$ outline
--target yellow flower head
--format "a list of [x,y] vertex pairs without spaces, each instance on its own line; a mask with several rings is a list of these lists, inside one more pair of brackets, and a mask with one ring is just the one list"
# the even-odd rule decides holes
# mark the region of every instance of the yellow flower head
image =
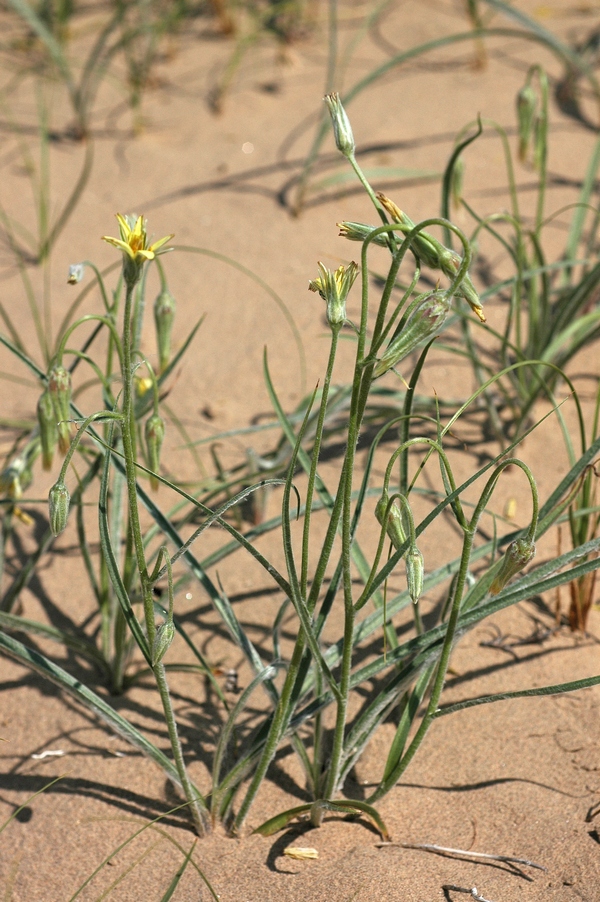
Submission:
[[174,235],[169,235],[159,240],[148,247],[147,243],[146,224],[143,216],[138,216],[133,226],[129,225],[133,220],[132,216],[129,220],[121,214],[116,214],[120,230],[120,239],[106,236],[102,239],[121,250],[132,261],[138,263],[154,259],[156,252],[168,242]]
[[[130,292],[140,278],[142,273],[144,262],[154,259],[159,251],[174,235],[167,236],[149,246],[147,244],[146,223],[142,215],[135,219],[131,216],[127,217],[120,214],[116,214],[120,230],[120,239],[103,235],[103,239],[120,250],[123,255],[123,276]],[[167,249],[166,247],[162,252],[163,254]]]

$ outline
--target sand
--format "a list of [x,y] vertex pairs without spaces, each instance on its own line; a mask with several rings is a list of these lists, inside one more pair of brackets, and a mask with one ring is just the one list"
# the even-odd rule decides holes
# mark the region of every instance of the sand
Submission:
[[[236,260],[275,290],[293,317],[306,351],[305,375],[288,319],[263,286],[220,258],[177,251],[166,260],[169,283],[178,305],[174,342],[181,343],[198,317],[206,317],[168,399],[195,441],[271,415],[261,367],[264,346],[283,406],[289,411],[323,374],[327,351],[321,300],[305,289],[319,259],[333,267],[350,260],[354,248],[337,237],[336,221],[375,221],[367,197],[350,182],[317,184],[345,168],[329,136],[300,216],[293,216],[294,187],[320,111],[325,78],[326,42],[319,9],[319,28],[283,52],[266,42],[248,52],[217,117],[206,100],[232,48],[203,18],[172,41],[142,102],[143,127],[136,129],[117,78],[103,83],[90,124],[95,156],[89,185],[53,251],[49,285],[55,330],[76,290],[65,285],[68,265],[87,258],[105,267],[116,258],[99,237],[116,233],[115,211],[144,213],[154,238],[174,232],[177,247],[192,246]],[[318,831],[296,824],[271,839],[249,831],[276,812],[308,800],[301,771],[290,750],[285,748],[257,796],[244,837],[231,840],[221,829],[197,843],[193,856],[223,902],[424,902],[461,899],[474,888],[489,902],[520,900],[600,901],[600,818],[585,819],[600,803],[600,691],[597,687],[566,696],[508,701],[438,719],[402,781],[379,805],[395,844],[381,848],[379,834],[365,822],[328,818]],[[27,805],[0,837],[0,888],[12,902],[66,902],[108,856],[109,861],[76,898],[96,900],[117,880],[109,899],[160,900],[195,837],[182,812],[168,813],[179,801],[159,770],[59,691],[8,658],[0,658],[0,822],[55,777],[61,778]],[[458,131],[480,114],[515,131],[514,98],[532,61],[545,65],[555,85],[564,73],[556,59],[540,45],[507,35],[489,40],[486,67],[477,69],[471,42],[410,61],[358,96],[349,108],[363,166],[442,172]],[[463,637],[453,656],[446,701],[584,677],[598,672],[599,613],[593,610],[586,637],[553,626],[554,595],[501,613]],[[395,3],[358,46],[338,90],[348,87],[399,50],[466,27],[460,3]],[[95,607],[71,530],[66,531],[22,597],[22,613],[61,626],[85,624]],[[574,200],[596,138],[593,130],[552,101],[549,212]],[[221,713],[207,697],[202,677],[178,674],[172,678],[176,711],[191,772],[202,786]],[[269,625],[279,604],[263,572],[238,556],[217,569],[238,614],[260,647],[269,648]],[[465,194],[485,213],[508,208],[500,143],[488,131],[466,154]],[[250,680],[239,655],[225,637],[214,633],[208,597],[196,586],[178,600],[178,611],[212,663],[238,669],[241,687]],[[538,477],[543,500],[569,467],[555,420],[548,420],[519,451]],[[416,220],[439,213],[439,181],[387,177],[375,182]],[[152,684],[148,681],[110,702],[164,749],[168,745]],[[2,202],[10,214],[32,223],[29,181],[6,129]],[[422,393],[465,397],[473,376],[450,355],[438,352],[422,378]],[[542,24],[573,41],[588,33],[597,21],[592,6],[570,10],[518,3]],[[84,144],[63,137],[52,145],[52,209],[64,202],[83,159]],[[3,254],[3,301],[40,359],[23,289],[8,252]],[[394,729],[390,722],[374,738],[355,774],[356,798],[376,778]],[[98,676],[82,660],[42,641],[37,645],[109,699]],[[2,394],[2,416],[30,416],[38,389],[21,385]],[[528,859],[544,869],[407,847],[423,844]],[[210,898],[198,872],[188,868],[173,898],[183,900]],[[527,503],[513,474],[505,482],[496,508],[517,497],[516,524],[527,523]],[[178,436],[170,435],[169,467],[191,478],[195,469]],[[346,46],[364,19],[366,7],[343,4],[341,41]],[[25,87],[12,95],[12,112],[19,122],[35,124],[35,104]],[[549,634],[540,641],[504,649],[488,645],[494,635],[529,638],[538,622]],[[70,112],[56,87],[52,113],[57,135],[69,125]],[[221,443],[224,463],[238,461],[246,448],[243,437]],[[573,365],[576,375],[598,375],[596,352],[588,351]],[[294,860],[282,854],[289,845],[316,848],[318,860]],[[41,499],[56,475],[38,473],[28,496]],[[521,167],[516,175],[526,205],[534,182],[531,171]],[[555,531],[539,549],[539,561],[556,553]],[[490,304],[489,325],[501,329],[503,307]],[[434,537],[425,551],[427,562],[446,551]],[[554,224],[555,252],[563,243],[565,215]],[[471,447],[459,463],[468,473],[477,460]],[[137,830],[161,815],[162,820],[116,851]],[[344,352],[336,378],[348,376],[350,355]],[[285,623],[286,648],[297,627],[291,615]],[[15,364],[3,349],[0,369],[15,372]],[[33,289],[41,296],[42,276],[30,267]],[[276,536],[262,546],[282,560]],[[9,548],[11,573],[19,564],[20,549]],[[154,354],[150,317],[143,346]],[[22,525],[19,542],[31,548],[32,534]],[[175,642],[172,659],[186,660],[185,648]],[[97,310],[98,297],[92,293],[81,310]],[[593,104],[583,96],[584,118],[595,116]],[[212,466],[205,444],[200,452],[207,469]],[[25,506],[40,521],[44,508]],[[206,537],[207,551],[221,539]]]

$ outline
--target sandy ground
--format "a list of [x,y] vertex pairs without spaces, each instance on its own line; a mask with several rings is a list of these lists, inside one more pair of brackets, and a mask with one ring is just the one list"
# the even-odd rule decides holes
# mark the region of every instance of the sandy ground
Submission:
[[[205,314],[203,325],[169,400],[195,440],[243,425],[270,410],[262,374],[263,346],[284,406],[290,409],[323,373],[327,350],[320,299],[305,290],[319,259],[332,266],[351,258],[352,248],[337,238],[337,220],[374,221],[366,196],[348,185],[319,184],[343,166],[329,138],[302,216],[290,216],[295,181],[312,136],[325,81],[326,45],[322,28],[281,55],[267,44],[247,54],[220,116],[212,114],[206,98],[230,45],[209,36],[202,20],[172,44],[174,53],[158,66],[156,86],[143,97],[144,129],[135,135],[117,83],[104,84],[91,125],[96,154],[90,184],[54,251],[50,282],[54,329],[74,295],[64,284],[67,265],[86,258],[106,266],[115,258],[99,236],[116,233],[115,211],[144,213],[155,238],[174,231],[178,246],[193,246],[233,258],[275,289],[292,314],[306,350],[305,379],[288,321],[263,287],[222,260],[178,252],[167,260],[169,283],[177,301],[176,342],[182,342],[195,319]],[[379,836],[365,823],[328,819],[317,832],[298,826],[268,840],[251,834],[237,841],[217,833],[197,843],[194,856],[223,902],[427,902],[462,899],[473,887],[489,902],[523,900],[600,901],[600,827],[585,817],[600,800],[600,691],[598,687],[565,697],[512,701],[466,711],[437,722],[401,783],[379,806],[396,844],[429,844],[528,859],[546,870],[474,858],[463,860],[398,845],[378,848]],[[76,898],[98,900],[121,875],[109,898],[133,902],[160,899],[194,836],[180,814],[168,814],[178,801],[158,770],[60,693],[8,659],[0,659],[0,823],[53,777],[62,777],[10,823],[0,838],[0,888],[12,902],[65,902],[108,856],[110,861]],[[472,44],[463,44],[408,63],[359,96],[349,108],[364,167],[389,166],[440,173],[457,132],[479,114],[514,129],[514,97],[531,62],[541,62],[557,80],[562,68],[541,46],[506,36],[489,41],[487,67],[475,69]],[[546,609],[532,602],[493,618],[464,638],[453,657],[447,700],[583,677],[598,672],[599,615],[593,611],[587,638],[562,629],[537,644],[519,645],[511,653],[482,644],[495,634],[529,637],[537,619],[551,628],[553,599],[545,599]],[[461,4],[431,1],[394,3],[379,25],[359,44],[342,82],[346,88],[398,50],[465,27]],[[72,533],[67,532],[23,598],[23,613],[58,623],[83,623],[94,608]],[[595,140],[595,132],[551,103],[550,211],[574,200]],[[202,679],[174,676],[174,698],[192,774],[201,783],[217,714],[207,701]],[[260,642],[277,606],[261,573],[238,560],[218,570],[239,615]],[[467,153],[465,193],[485,213],[507,208],[501,146],[489,133]],[[278,761],[251,811],[250,826],[307,798],[298,764],[286,751]],[[539,478],[542,499],[568,469],[557,426],[548,421],[521,450]],[[210,635],[208,601],[199,588],[177,603],[211,661],[239,669],[241,661],[225,640]],[[378,182],[416,221],[439,211],[439,183],[389,180]],[[153,689],[139,686],[113,704],[160,745],[167,747]],[[563,36],[575,41],[597,25],[597,8],[581,6],[567,15],[561,3],[542,9],[518,3]],[[5,133],[3,208],[31,223],[28,182]],[[472,376],[441,352],[422,378],[422,392],[464,397]],[[83,156],[82,145],[64,140],[52,148],[52,203],[64,200]],[[36,342],[22,288],[6,254],[2,292],[16,323]],[[377,777],[393,728],[386,724],[372,742],[357,771],[354,792]],[[30,410],[37,392],[21,387],[2,394],[2,415],[17,417]],[[197,872],[188,869],[174,897],[186,901],[210,898]],[[364,6],[342,5],[341,42],[346,45],[364,18]],[[13,116],[34,124],[35,104],[25,90],[12,98]],[[319,860],[293,861],[282,854],[288,844],[316,847]],[[163,814],[161,824],[147,829],[117,854],[116,848],[140,827]],[[597,354],[588,351],[574,369],[597,374]],[[516,174],[525,199],[531,196],[532,173],[522,168]],[[222,449],[224,461],[238,459],[244,443],[238,439]],[[179,474],[193,470],[186,452],[173,450]],[[53,114],[63,126],[69,118],[57,91]],[[41,498],[52,478],[38,476],[32,491]],[[490,306],[488,321],[500,329],[503,310]],[[557,550],[555,533],[539,553],[549,557]],[[502,499],[522,496],[509,478]],[[526,504],[519,502],[515,520],[526,524]],[[558,248],[565,237],[560,218],[554,227]],[[88,679],[82,663],[58,656]],[[3,350],[0,369],[15,368]],[[32,270],[34,289],[41,292],[40,275]],[[151,325],[143,340],[153,353]],[[38,757],[47,750],[63,752],[62,757]],[[344,356],[336,379],[348,372]],[[595,113],[584,97],[586,116]]]

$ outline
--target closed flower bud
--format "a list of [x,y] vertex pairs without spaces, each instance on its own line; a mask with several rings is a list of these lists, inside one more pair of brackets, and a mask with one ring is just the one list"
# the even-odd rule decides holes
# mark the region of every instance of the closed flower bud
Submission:
[[[428,232],[421,230],[413,238],[411,245],[414,253],[421,261],[432,269],[441,270],[447,278],[454,280],[463,260],[458,253],[446,247]],[[467,272],[453,295],[465,300],[482,323],[486,321],[481,302],[468,273]],[[394,222],[402,225],[401,232],[406,235],[415,227],[415,223],[388,198],[380,192],[377,197]]]
[[[145,431],[145,435],[147,450],[149,469],[157,473],[160,466],[160,454],[165,432],[165,425],[163,420],[158,414],[154,414],[146,420]],[[150,475],[150,483],[153,490],[158,490],[159,483],[155,475]]]
[[436,290],[422,299],[416,306],[410,315],[408,320],[396,338],[391,341],[386,350],[375,366],[374,377],[380,376],[396,365],[425,341],[437,335],[441,330],[451,309],[452,300],[445,291]]
[[455,209],[461,208],[460,207],[463,195],[463,189],[465,168],[465,164],[463,159],[460,156],[454,163],[452,170],[451,177],[450,191],[451,195],[452,203]]
[[522,162],[526,159],[527,154],[534,127],[534,122],[538,101],[536,93],[528,82],[517,94],[517,110],[519,141],[519,157]]
[[81,282],[83,278],[85,265],[84,263],[77,263],[79,264],[70,265],[68,275],[67,284],[73,285]]
[[161,624],[157,629],[152,651],[152,662],[153,666],[157,665],[162,659],[173,641],[175,634],[175,626],[172,620],[169,619]]
[[[343,237],[349,240],[362,242],[375,230],[376,226],[353,222],[343,221],[336,224],[340,230],[339,237]],[[372,240],[375,244],[386,247],[388,246],[386,235],[382,233]]]
[[169,362],[171,354],[171,335],[176,307],[174,298],[166,288],[160,292],[155,301],[154,306],[154,313],[159,359],[159,372],[162,372],[167,366]]
[[58,536],[66,527],[70,503],[70,495],[63,481],[59,479],[51,488],[49,494],[49,516],[51,532],[54,536]]
[[375,515],[380,525],[384,525],[387,510],[387,519],[385,523],[386,532],[395,549],[398,550],[406,541],[407,537],[402,520],[402,514],[395,501],[388,510],[389,498],[388,493],[384,492],[377,503],[375,510]]
[[52,465],[53,457],[58,440],[58,434],[57,421],[52,397],[48,389],[43,392],[38,401],[37,410],[37,415],[42,451],[42,465],[44,470],[50,470]]
[[424,576],[424,561],[423,556],[416,544],[413,543],[406,553],[405,558],[406,573],[408,589],[413,604],[417,603],[422,593]]
[[54,366],[49,374],[48,388],[54,407],[58,431],[59,447],[62,454],[66,454],[71,441],[70,404],[72,389],[70,373],[62,366]]
[[328,107],[332,119],[335,141],[338,150],[348,158],[353,156],[355,151],[355,143],[353,134],[349,119],[342,104],[338,93],[334,92],[326,95],[324,99]]
[[504,556],[500,569],[493,582],[490,588],[490,595],[496,595],[503,589],[510,579],[524,568],[533,558],[535,554],[535,544],[531,541],[523,538],[515,540],[509,544]]
[[325,300],[327,305],[326,312],[328,323],[332,326],[340,325],[346,320],[346,299],[358,273],[358,265],[352,261],[346,268],[342,265],[334,273],[319,262],[318,267],[321,274],[319,278],[309,281],[309,290],[316,292]]
[[23,494],[23,486],[21,481],[23,470],[20,460],[13,462],[0,473],[0,493],[13,500],[19,500]]

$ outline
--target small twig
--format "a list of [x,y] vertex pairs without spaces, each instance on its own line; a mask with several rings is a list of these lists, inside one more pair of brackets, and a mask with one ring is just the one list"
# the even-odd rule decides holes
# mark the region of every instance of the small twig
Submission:
[[476,887],[469,889],[460,887],[453,885],[443,885],[442,889],[445,891],[451,891],[463,893],[471,895],[473,899],[477,902],[491,902],[491,900],[485,899],[483,896],[479,895]]
[[486,853],[482,853],[445,847],[434,844],[418,844],[395,842],[378,842],[375,847],[393,846],[411,849],[430,851],[441,854],[455,855],[486,860],[493,860],[506,863],[523,865],[545,871],[547,868],[526,859]]

